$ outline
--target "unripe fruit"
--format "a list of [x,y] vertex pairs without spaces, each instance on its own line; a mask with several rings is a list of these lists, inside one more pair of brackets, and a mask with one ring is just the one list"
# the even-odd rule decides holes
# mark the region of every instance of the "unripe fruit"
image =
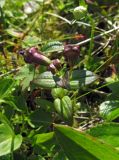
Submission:
[[64,96],[62,99],[58,98],[55,99],[54,104],[55,109],[60,116],[66,120],[67,120],[71,121],[72,119],[73,112],[71,99],[67,96]]
[[55,98],[62,98],[66,95],[67,95],[68,92],[69,91],[63,88],[55,88],[53,89],[52,89],[51,93],[54,99]]

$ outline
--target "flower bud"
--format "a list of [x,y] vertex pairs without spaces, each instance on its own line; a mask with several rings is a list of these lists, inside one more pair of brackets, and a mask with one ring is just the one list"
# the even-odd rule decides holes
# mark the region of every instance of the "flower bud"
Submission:
[[33,47],[31,48],[25,51],[27,52],[23,55],[24,57],[24,59],[26,63],[31,63],[43,65],[48,66],[51,62],[51,60],[45,56],[40,52],[39,52],[37,48]]
[[79,6],[75,8],[73,13],[76,20],[80,20],[82,18],[86,16],[87,12],[87,7],[81,6]]
[[55,74],[57,70],[53,63],[52,63],[48,66],[48,70],[52,72],[52,74]]
[[75,64],[75,63],[79,58],[79,52],[80,54],[79,46],[67,45],[64,46],[64,50],[63,54],[65,58],[66,61],[71,65]]
[[61,63],[59,59],[54,59],[52,62],[55,67],[59,70],[61,67]]

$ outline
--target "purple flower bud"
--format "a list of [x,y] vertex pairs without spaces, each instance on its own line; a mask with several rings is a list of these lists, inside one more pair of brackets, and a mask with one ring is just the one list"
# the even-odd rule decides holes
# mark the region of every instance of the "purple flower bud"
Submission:
[[61,67],[61,63],[59,59],[54,59],[52,62],[55,67],[59,70]]
[[45,56],[40,52],[39,52],[37,48],[33,47],[31,48],[27,50],[26,49],[26,54],[24,55],[24,59],[26,63],[32,63],[48,66],[51,62],[51,60]]
[[52,72],[54,74],[55,74],[57,70],[53,63],[52,63],[48,66],[48,70]]
[[80,51],[80,50],[79,46],[75,46],[68,44],[70,45],[66,45],[64,46],[64,50],[63,54],[65,58],[66,61],[71,65],[73,65],[75,62],[75,60],[76,62],[79,57]]

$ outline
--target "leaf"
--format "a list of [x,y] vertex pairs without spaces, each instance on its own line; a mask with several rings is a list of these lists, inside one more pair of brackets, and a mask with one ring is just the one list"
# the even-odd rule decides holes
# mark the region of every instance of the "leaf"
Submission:
[[26,65],[21,68],[16,76],[16,79],[22,80],[21,84],[22,86],[22,90],[24,90],[29,87],[31,81],[33,80],[34,76],[35,69],[34,65],[29,64],[31,65]]
[[[13,134],[13,132],[10,127],[6,124],[0,124],[0,156],[2,156],[10,153],[11,151],[11,146],[14,132]],[[21,135],[15,135],[14,140],[14,146],[13,150],[15,150],[19,148],[22,142],[22,138]]]
[[112,83],[108,85],[109,89],[112,91],[111,96],[115,98],[116,99],[117,98],[118,100],[119,96],[119,79],[115,79],[111,77],[109,77],[105,79],[107,83]]
[[53,158],[53,160],[69,160],[66,156],[62,150],[58,152],[57,152]]
[[[19,111],[21,111],[16,105],[14,102],[13,97],[9,97],[6,99],[5,97],[5,100],[3,100],[2,104],[6,104],[10,107],[13,107],[8,109],[13,109]],[[5,107],[6,107],[6,106],[5,105]]]
[[54,135],[54,132],[52,132],[48,133],[38,134],[33,137],[33,141],[34,145],[39,145],[40,143],[40,145],[52,139],[53,139]]
[[28,160],[47,160],[45,158],[40,155],[31,155]]
[[39,38],[35,36],[26,36],[24,40],[23,41],[22,47],[24,48],[29,47],[35,46],[41,43],[41,42],[40,38]]
[[19,111],[22,111],[27,112],[27,104],[25,99],[23,95],[18,95],[20,96],[16,96],[13,98],[13,102],[16,106]]
[[43,124],[44,126],[45,124],[48,125],[50,124],[52,120],[52,116],[51,113],[49,113],[41,109],[39,109],[35,110],[32,114],[31,112],[30,118],[31,122],[36,126],[39,126]]
[[52,52],[63,51],[64,47],[64,46],[61,42],[57,41],[52,41],[54,42],[49,42],[42,47],[41,50],[43,52],[48,53]]
[[117,123],[107,123],[105,124],[99,125],[93,128],[92,128],[88,131],[86,132],[89,134],[94,137],[99,138],[99,139],[104,141],[106,143],[111,145],[117,149],[119,149],[119,124]]
[[46,89],[50,88],[54,88],[58,85],[57,84],[61,79],[57,76],[53,75],[50,71],[48,71],[41,73],[41,74],[34,78],[33,83],[37,85],[42,88],[48,88]]
[[12,88],[13,88],[15,82],[11,79],[0,79],[0,99],[2,99],[6,97],[12,92]]
[[99,108],[100,110],[100,114],[101,116],[109,121],[111,121],[117,118],[118,116],[119,118],[119,101],[117,100],[113,100],[109,101],[106,101],[100,104]]
[[28,65],[23,65],[25,66],[21,67],[15,78],[16,79],[21,80],[28,76],[29,74],[33,74],[34,70],[34,65],[30,64],[26,64]]
[[6,30],[7,34],[17,38],[22,38],[23,34],[23,33],[15,30],[11,28],[12,29],[8,29]]
[[92,72],[87,70],[74,70],[72,73],[72,74],[70,78],[70,87],[73,89],[77,89],[82,86],[88,85],[92,83],[99,78],[98,77],[98,76]]
[[47,111],[52,111],[53,109],[54,104],[52,102],[45,99],[40,98],[36,98],[36,101],[35,101],[38,106],[39,104],[39,108],[40,107]]
[[101,142],[97,139],[86,134],[75,130],[70,127],[61,125],[54,125],[55,131],[55,133],[57,140],[61,146],[65,153],[69,159],[70,160],[110,160],[117,160],[119,159],[119,155],[117,151],[111,147],[106,144],[105,144]]
[[39,150],[40,154],[42,153],[40,152],[45,153],[49,153],[50,154],[55,146],[56,143],[54,142],[56,141],[54,136],[54,132],[50,132],[48,133],[38,134],[33,137],[32,140],[33,138],[33,144],[35,148],[37,146]]

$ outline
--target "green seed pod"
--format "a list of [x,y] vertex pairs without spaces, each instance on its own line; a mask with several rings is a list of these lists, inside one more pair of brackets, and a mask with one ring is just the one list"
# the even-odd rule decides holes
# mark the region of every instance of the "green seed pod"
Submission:
[[74,16],[76,20],[80,20],[82,18],[86,16],[87,12],[87,7],[81,6],[79,6],[75,8],[73,12]]
[[61,88],[55,88],[53,89],[52,89],[51,93],[54,99],[55,98],[63,98],[68,92],[68,90]]
[[55,109],[60,116],[66,120],[72,120],[73,111],[72,108],[72,104],[71,100],[68,96],[64,96],[62,99],[58,98],[55,99],[54,104]]
[[72,104],[71,100],[69,96],[65,96],[61,99],[61,103],[63,112],[61,113],[63,113],[63,117],[67,120],[71,120],[72,118],[73,113]]
[[61,104],[61,99],[57,98],[54,100],[54,105],[55,109],[57,112],[57,113],[61,115],[61,109],[62,111],[61,107],[62,109]]

